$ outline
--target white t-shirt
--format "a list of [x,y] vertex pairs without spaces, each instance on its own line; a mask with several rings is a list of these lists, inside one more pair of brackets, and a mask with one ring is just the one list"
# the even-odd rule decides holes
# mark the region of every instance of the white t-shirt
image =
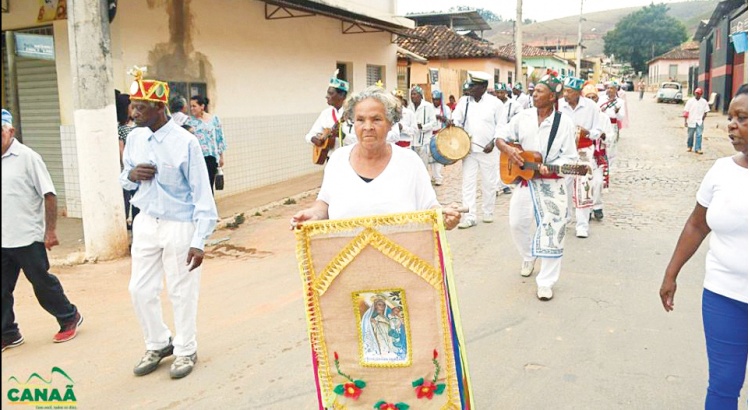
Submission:
[[707,102],[704,98],[697,99],[695,98],[690,98],[686,103],[683,111],[688,113],[687,119],[687,123],[689,128],[694,128],[698,125],[703,123],[703,115],[711,110]]
[[322,186],[317,199],[327,203],[329,219],[338,219],[406,212],[429,209],[439,205],[435,192],[430,183],[430,177],[420,157],[413,150],[403,149],[391,143],[392,157],[381,174],[368,183],[363,180],[353,169],[350,163],[350,155],[356,145],[344,147],[333,152],[325,168]]
[[703,287],[713,292],[744,303],[748,303],[748,205],[750,201],[750,182],[748,170],[736,164],[730,156],[717,160],[705,176],[697,193],[697,202],[707,208],[706,220],[711,230],[708,253],[706,259],[706,274]]

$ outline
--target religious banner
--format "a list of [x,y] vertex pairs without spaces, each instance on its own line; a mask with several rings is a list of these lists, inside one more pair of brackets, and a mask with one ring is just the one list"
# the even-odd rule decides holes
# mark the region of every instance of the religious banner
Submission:
[[67,0],[38,0],[39,5],[39,9],[37,18],[37,22],[45,22],[64,19],[67,19]]
[[320,409],[472,409],[473,405],[464,343],[442,213],[437,210],[340,220],[305,222],[296,229],[298,264],[303,281],[308,331],[312,349],[313,367]]

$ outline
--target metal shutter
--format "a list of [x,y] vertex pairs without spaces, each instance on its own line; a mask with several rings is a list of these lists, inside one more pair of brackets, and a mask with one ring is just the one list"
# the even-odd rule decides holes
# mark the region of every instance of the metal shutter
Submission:
[[58,207],[64,207],[66,202],[60,131],[60,115],[56,69],[54,61],[17,57],[16,61],[19,102],[23,142],[42,156],[50,174],[56,190]]

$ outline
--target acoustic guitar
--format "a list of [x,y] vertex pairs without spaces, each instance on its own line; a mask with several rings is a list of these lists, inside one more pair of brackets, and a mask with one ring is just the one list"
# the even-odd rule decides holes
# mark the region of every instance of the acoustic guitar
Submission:
[[329,128],[324,128],[323,132],[318,138],[322,140],[323,144],[319,146],[313,144],[313,148],[312,159],[313,163],[317,165],[324,165],[327,159],[328,153],[331,150],[335,147],[336,136],[333,129]]
[[[512,184],[522,180],[528,180],[539,175],[538,172],[541,166],[544,165],[552,172],[557,174],[572,175],[585,175],[590,172],[590,166],[583,164],[573,164],[557,165],[543,164],[542,157],[541,153],[533,151],[524,151],[520,153],[524,163],[523,167],[510,160],[507,154],[501,152],[500,161],[500,177],[504,184]],[[521,145],[515,144],[508,144],[515,148],[522,149]]]

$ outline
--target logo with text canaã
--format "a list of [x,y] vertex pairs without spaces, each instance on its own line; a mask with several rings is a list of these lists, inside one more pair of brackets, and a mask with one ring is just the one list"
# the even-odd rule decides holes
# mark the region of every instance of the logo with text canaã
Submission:
[[8,384],[7,398],[9,404],[35,406],[37,410],[47,409],[62,410],[60,409],[71,410],[77,408],[77,400],[74,391],[74,381],[61,369],[57,367],[53,367],[48,381],[37,373],[31,374],[25,382],[21,382],[17,377],[13,376],[8,379]]

